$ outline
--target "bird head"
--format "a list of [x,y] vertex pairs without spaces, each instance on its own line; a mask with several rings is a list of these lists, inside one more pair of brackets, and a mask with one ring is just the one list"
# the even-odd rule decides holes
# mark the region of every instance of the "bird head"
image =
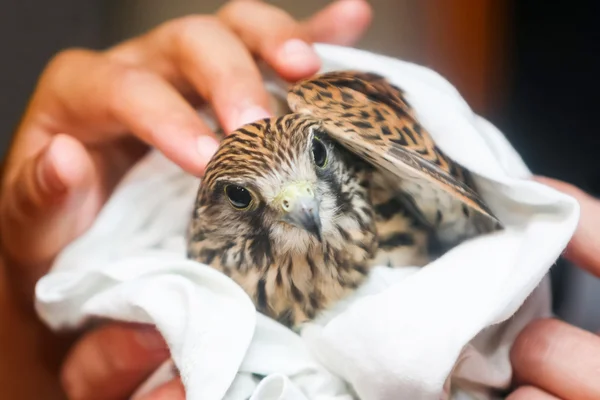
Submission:
[[354,169],[361,163],[330,139],[320,127],[319,121],[303,114],[289,114],[284,116],[262,120],[243,126],[225,138],[207,166],[198,196],[194,217],[198,228],[223,240],[233,240],[238,237],[254,238],[253,243],[261,240],[275,252],[306,252],[311,245],[321,245],[339,237],[339,226],[344,224],[344,211],[350,210],[352,198],[360,191]]

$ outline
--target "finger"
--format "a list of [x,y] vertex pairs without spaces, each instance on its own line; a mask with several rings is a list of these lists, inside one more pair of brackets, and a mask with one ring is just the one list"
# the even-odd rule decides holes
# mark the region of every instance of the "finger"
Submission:
[[168,348],[158,332],[151,328],[129,325],[114,324],[108,325],[90,333],[77,343],[68,356],[61,373],[61,380],[64,388],[70,399],[102,399],[106,400],[128,398],[169,356]]
[[511,362],[514,367],[515,379],[518,384],[531,385],[539,388],[563,399],[573,399],[583,400],[600,398],[600,381],[597,376],[600,369],[600,338],[593,334],[554,319],[545,319],[533,322],[518,336],[511,350]]
[[568,259],[597,276],[600,276],[600,201],[574,186],[568,183],[544,177],[536,177],[536,180],[554,188],[575,198],[580,203],[580,218],[577,229],[566,249],[565,255]]
[[141,397],[139,400],[185,400],[185,391],[180,379],[181,378],[176,378],[163,384],[149,393]]
[[76,210],[93,205],[94,197],[94,190],[98,185],[98,176],[95,171],[90,155],[78,141],[68,135],[56,135],[40,153],[23,162],[13,175],[8,177],[0,207],[0,231],[11,233],[0,236],[5,254],[14,264],[29,266],[32,268],[12,268],[10,273],[25,275],[18,278],[28,288],[44,272],[39,270],[42,264],[54,256],[57,248],[78,235],[80,231],[95,215],[90,215],[88,221],[81,220]]
[[111,111],[118,120],[142,140],[157,148],[169,158],[188,171],[201,176],[206,165],[217,149],[218,143],[209,127],[201,120],[190,104],[165,81],[155,76],[136,69],[124,71],[116,75],[120,81],[117,88],[118,93],[111,93],[112,97]]
[[560,400],[559,398],[532,386],[524,386],[519,388],[510,394],[505,400]]
[[[357,0],[345,0],[334,2],[303,23],[298,22],[286,12],[272,5],[260,2],[250,2],[246,1],[230,2],[219,11],[219,18],[235,32],[252,52],[264,60],[285,79],[293,81],[316,73],[320,67],[320,59],[310,44],[314,42],[326,42],[338,44],[348,44],[355,41],[363,34],[371,19],[370,8],[366,2]],[[269,21],[268,25],[263,21]]]
[[[88,51],[72,50],[63,53],[50,64],[39,86],[47,88],[35,100],[29,114],[39,118],[25,120],[23,131],[42,129],[52,135],[58,130],[67,131],[87,145],[105,144],[111,140],[131,134],[159,150],[189,173],[201,175],[208,160],[218,145],[211,130],[201,119],[193,108],[171,85],[159,76],[144,69],[125,65],[103,55]],[[51,113],[52,119],[48,122],[38,117]],[[198,146],[198,141],[202,141],[202,146]],[[30,146],[22,145],[25,150]]]
[[216,18],[208,16],[192,16],[177,20],[156,31],[153,35],[157,39],[147,43],[157,43],[162,46],[170,61],[192,85],[202,97],[212,105],[219,121],[227,133],[242,125],[263,118],[271,116],[269,109],[269,99],[259,70],[251,54],[241,41],[224,25]]
[[312,39],[307,31],[302,29],[300,24],[289,14],[275,6],[261,2],[235,1],[227,3],[218,13],[219,18],[237,34],[251,52],[257,55],[268,64],[285,79],[292,81],[304,76],[314,74],[320,67],[320,59],[310,44]]

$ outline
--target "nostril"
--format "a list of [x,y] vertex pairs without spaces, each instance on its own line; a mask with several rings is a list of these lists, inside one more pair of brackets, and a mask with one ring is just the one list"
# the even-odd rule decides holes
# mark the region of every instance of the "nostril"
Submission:
[[283,201],[283,206],[285,210],[288,210],[290,206],[289,203],[289,201],[285,199]]
[[309,196],[313,196],[313,192],[311,188],[309,186],[308,188],[307,186],[306,191]]

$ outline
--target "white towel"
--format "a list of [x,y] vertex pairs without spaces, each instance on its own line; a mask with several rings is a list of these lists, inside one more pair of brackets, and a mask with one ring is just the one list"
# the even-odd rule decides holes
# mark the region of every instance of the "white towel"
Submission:
[[[421,121],[444,152],[475,173],[486,201],[506,225],[506,231],[465,242],[425,268],[376,268],[367,283],[353,296],[297,335],[276,322],[256,313],[248,297],[232,280],[209,267],[185,259],[184,235],[199,180],[186,174],[159,153],[153,151],[128,174],[100,214],[92,229],[62,252],[49,273],[39,281],[36,290],[37,309],[41,318],[53,329],[76,328],[95,317],[154,324],[165,337],[190,400],[246,399],[259,400],[342,399],[346,400],[499,398],[494,392],[507,389],[512,375],[507,353],[516,335],[531,319],[550,315],[550,293],[545,276],[574,233],[579,217],[579,204],[572,198],[533,181],[524,163],[499,131],[492,124],[474,114],[453,86],[433,71],[417,65],[355,49],[320,44],[316,48],[324,63],[323,70],[358,69],[380,73],[403,89]],[[173,375],[167,363],[140,389],[141,394]]]

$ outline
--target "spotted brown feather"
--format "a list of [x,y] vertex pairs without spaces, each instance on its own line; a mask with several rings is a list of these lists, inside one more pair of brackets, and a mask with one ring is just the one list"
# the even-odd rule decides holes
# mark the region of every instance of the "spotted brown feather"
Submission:
[[[476,234],[493,230],[486,224],[468,232],[468,223],[476,227],[478,220],[471,215],[473,209],[486,218],[485,223],[496,220],[477,194],[468,172],[443,154],[420,125],[400,90],[375,73],[337,72],[318,76],[297,84],[289,93],[290,113],[245,125],[223,139],[218,150],[209,163],[200,187],[188,233],[188,257],[216,268],[232,278],[248,293],[259,311],[293,328],[315,318],[356,289],[364,281],[373,265],[387,265],[393,267],[426,265],[433,258],[432,245],[436,243],[442,220],[463,236],[445,242],[448,247]],[[322,231],[321,237],[286,222],[281,205],[281,195],[290,184],[314,189]],[[232,206],[225,189],[229,185],[246,188],[252,199],[247,208],[237,209]],[[312,150],[316,139],[325,146],[327,158],[323,166],[317,166]]]
[[[351,151],[391,174],[391,179],[399,180],[399,189],[410,206],[427,222],[436,229],[440,228],[442,222],[455,223],[457,218],[467,217],[474,223],[473,228],[478,229],[478,233],[484,233],[502,228],[500,222],[477,193],[470,173],[443,153],[436,145],[429,134],[418,121],[414,111],[408,103],[402,90],[393,85],[386,79],[376,74],[353,71],[325,73],[299,82],[289,90],[288,101],[293,112],[305,113],[321,120],[324,127],[332,137]],[[423,188],[434,192],[437,203],[420,198],[423,194]],[[446,218],[445,222],[440,219],[440,209]]]

